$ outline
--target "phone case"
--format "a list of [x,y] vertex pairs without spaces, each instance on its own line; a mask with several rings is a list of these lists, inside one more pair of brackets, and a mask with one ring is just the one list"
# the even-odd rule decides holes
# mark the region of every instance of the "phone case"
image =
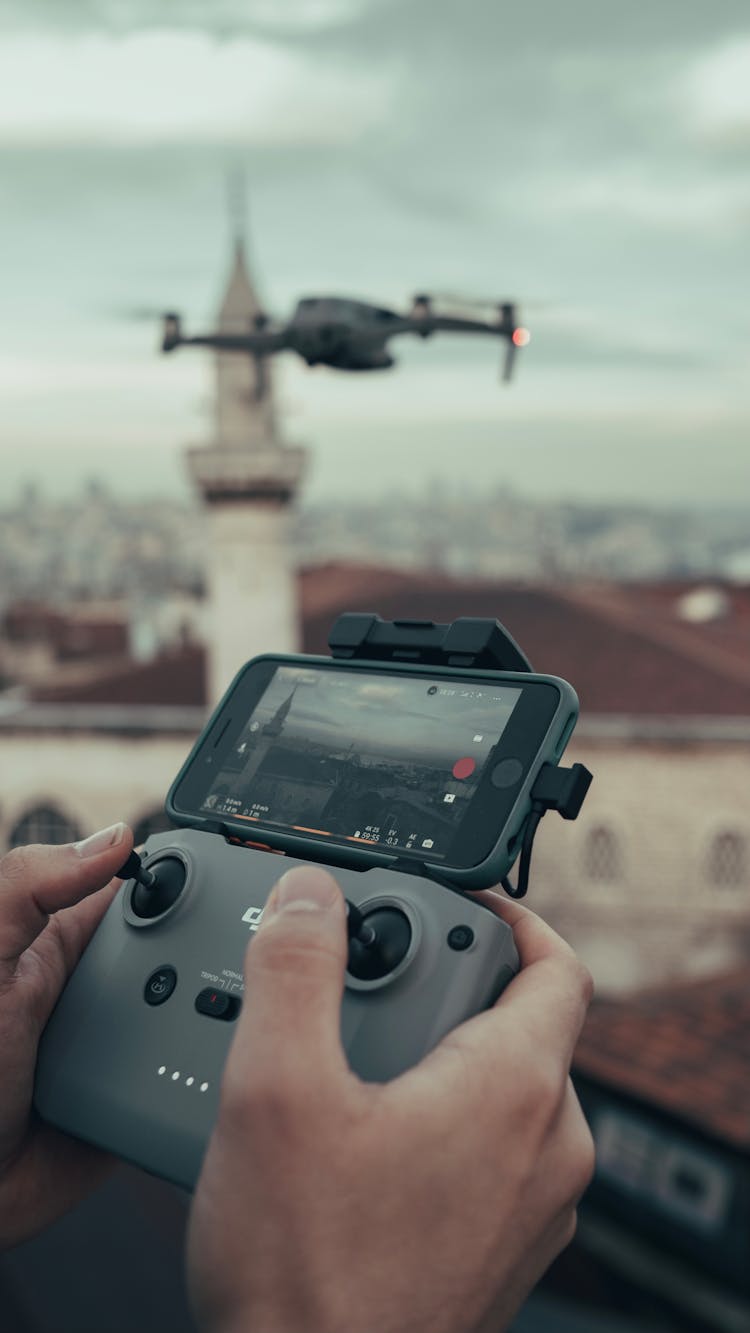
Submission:
[[[255,845],[262,843],[295,857],[358,869],[402,863],[415,873],[468,890],[485,888],[499,882],[511,869],[520,850],[524,826],[531,809],[531,791],[539,771],[545,763],[558,764],[577,720],[579,708],[578,697],[570,684],[561,678],[537,673],[507,672],[415,665],[400,661],[388,664],[379,661],[358,660],[335,663],[341,669],[382,673],[392,670],[400,674],[428,675],[450,679],[462,676],[491,683],[526,686],[533,680],[554,686],[558,692],[558,704],[544,737],[518,791],[510,813],[499,830],[492,850],[479,864],[465,868],[416,860],[381,848],[361,848],[328,842],[324,844],[300,834],[259,828]],[[169,790],[165,808],[170,819],[178,826],[221,831],[251,845],[247,824],[222,814],[215,817],[184,813],[175,807],[175,793],[198,753],[204,737],[211,729],[244,673],[256,663],[270,660],[284,664],[331,665],[331,659],[317,656],[263,654],[244,665],[215,709]]]

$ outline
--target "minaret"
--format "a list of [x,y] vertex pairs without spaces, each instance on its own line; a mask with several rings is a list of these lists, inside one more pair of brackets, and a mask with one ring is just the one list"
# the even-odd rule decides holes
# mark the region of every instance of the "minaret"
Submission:
[[[290,511],[304,468],[306,450],[286,445],[279,437],[275,418],[270,358],[256,361],[243,353],[215,352],[216,389],[213,439],[207,444],[188,449],[188,466],[206,508],[209,616],[207,624],[210,703],[216,702],[245,661],[262,652],[296,652],[299,640],[296,577],[289,532]],[[249,274],[242,239],[236,239],[228,284],[218,314],[218,332],[245,332],[263,315]]]
[[250,756],[238,780],[242,789],[248,796],[250,793],[250,785],[266,758],[269,752],[274,746],[277,738],[282,735],[286,719],[291,708],[296,688],[279,707],[274,715],[263,727],[253,746]]

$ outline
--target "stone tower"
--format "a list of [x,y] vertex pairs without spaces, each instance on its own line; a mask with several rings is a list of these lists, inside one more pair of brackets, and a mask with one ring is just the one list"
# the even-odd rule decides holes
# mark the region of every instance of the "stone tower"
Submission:
[[[215,704],[245,660],[265,651],[290,652],[298,649],[298,617],[295,570],[289,531],[290,510],[304,469],[305,450],[286,445],[279,436],[275,415],[270,358],[256,362],[247,354],[216,351],[215,355],[215,404],[213,437],[209,443],[188,449],[188,467],[206,508],[207,539],[209,699]],[[231,271],[217,319],[218,332],[246,332],[263,314],[249,274],[242,240],[236,240]]]

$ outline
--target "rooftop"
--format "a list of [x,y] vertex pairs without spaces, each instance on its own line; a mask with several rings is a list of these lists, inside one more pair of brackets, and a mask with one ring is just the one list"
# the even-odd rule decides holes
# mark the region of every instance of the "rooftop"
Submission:
[[[750,674],[747,649],[750,638],[750,588],[734,589],[728,615],[705,624],[680,620],[673,609],[689,585],[539,585],[453,580],[444,576],[341,563],[302,569],[299,580],[303,651],[327,654],[327,634],[337,615],[346,610],[376,610],[384,619],[428,619],[448,622],[459,616],[498,617],[523,647],[537,670],[571,680],[580,696],[582,725],[588,720],[606,736],[613,730],[622,735],[623,718],[650,723],[655,739],[683,718],[696,734],[712,722],[718,739],[729,739],[734,731],[747,739],[746,728],[734,726],[733,719],[750,719]],[[53,703],[206,706],[205,652],[189,643],[142,664],[125,657],[96,664],[75,680],[52,679],[32,690],[31,701]]]
[[728,974],[651,989],[625,999],[594,1001],[575,1055],[575,1068],[579,1073],[671,1114],[682,1122],[744,1151],[750,1148],[750,965]]

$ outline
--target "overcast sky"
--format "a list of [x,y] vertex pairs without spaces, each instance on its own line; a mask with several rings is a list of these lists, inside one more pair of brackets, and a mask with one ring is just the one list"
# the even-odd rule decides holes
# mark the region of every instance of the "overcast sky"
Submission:
[[507,482],[531,494],[689,502],[738,502],[748,491],[750,143],[750,14],[745,0],[655,0],[635,5],[587,0],[267,0],[0,0],[0,228],[3,262],[0,392],[3,495],[33,474],[58,491],[97,471],[123,492],[183,490],[180,448],[210,431],[210,363],[198,352],[158,357],[156,324],[122,318],[132,309],[178,308],[195,328],[211,319],[229,262],[225,172],[242,166],[247,178],[250,247],[258,285],[272,313],[286,316],[299,295],[332,292],[399,304],[421,289],[516,298],[534,336],[511,389],[498,386],[496,344],[455,339],[395,344],[400,366],[383,376],[342,376],[282,359],[276,379],[287,436],[314,447],[309,495],[416,490],[431,476],[489,487]]

